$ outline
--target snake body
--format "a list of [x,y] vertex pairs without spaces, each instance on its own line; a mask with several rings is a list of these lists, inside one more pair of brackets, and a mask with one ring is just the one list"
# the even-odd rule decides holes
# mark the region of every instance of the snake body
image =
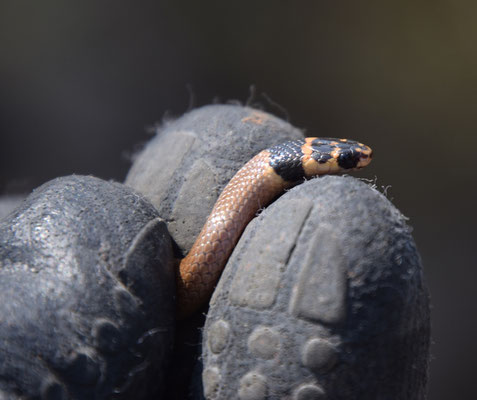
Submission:
[[177,312],[180,319],[193,313],[209,299],[213,290],[228,259],[245,227],[261,208],[267,205],[285,190],[301,182],[305,179],[328,174],[336,174],[365,167],[371,161],[372,151],[369,147],[361,143],[346,139],[339,139],[310,137],[304,139],[285,142],[262,151],[245,164],[234,176],[223,190],[197,239],[186,257],[180,262],[177,280]]

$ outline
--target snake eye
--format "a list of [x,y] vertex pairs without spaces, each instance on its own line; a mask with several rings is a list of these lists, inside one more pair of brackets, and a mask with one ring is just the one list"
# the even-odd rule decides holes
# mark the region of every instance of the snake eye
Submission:
[[338,160],[338,164],[341,168],[346,169],[348,169],[355,168],[359,160],[359,153],[356,153],[351,150],[345,150],[339,155]]

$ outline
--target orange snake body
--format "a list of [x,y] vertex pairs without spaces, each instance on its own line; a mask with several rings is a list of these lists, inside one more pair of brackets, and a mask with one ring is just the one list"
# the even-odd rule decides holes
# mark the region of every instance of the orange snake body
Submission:
[[301,182],[306,178],[328,174],[334,174],[362,168],[371,162],[372,150],[367,146],[352,140],[310,137],[305,139],[286,142],[262,151],[245,164],[234,176],[223,190],[196,241],[186,257],[180,262],[177,280],[177,292],[178,296],[177,309],[178,317],[183,318],[193,313],[209,299],[213,290],[228,259],[246,226],[261,208],[267,205],[285,190]]

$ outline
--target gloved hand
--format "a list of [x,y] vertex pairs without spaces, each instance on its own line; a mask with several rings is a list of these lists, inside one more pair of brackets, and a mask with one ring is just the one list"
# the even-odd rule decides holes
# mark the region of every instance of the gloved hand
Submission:
[[[165,398],[217,398],[310,398],[419,399],[424,398],[429,344],[429,308],[418,254],[404,218],[380,193],[351,177],[324,177],[302,184],[288,192],[250,223],[237,246],[214,293],[204,331],[202,348],[198,339],[203,314],[177,325],[174,353],[169,353],[172,338],[174,284],[171,249],[162,216],[172,236],[177,258],[190,248],[221,190],[240,167],[256,153],[272,145],[302,136],[301,132],[281,120],[263,112],[244,107],[215,105],[195,110],[166,125],[137,158],[125,182],[142,193],[155,205],[157,211],[140,195],[123,186],[85,177],[70,177],[51,182],[32,195],[19,211],[3,220],[0,226],[3,289],[0,313],[10,321],[1,327],[3,367],[0,394],[13,399],[16,394],[86,398],[104,398],[119,390],[118,397],[139,399],[165,392]],[[203,382],[197,360],[200,349],[203,357]],[[196,373],[189,385],[193,367]]]

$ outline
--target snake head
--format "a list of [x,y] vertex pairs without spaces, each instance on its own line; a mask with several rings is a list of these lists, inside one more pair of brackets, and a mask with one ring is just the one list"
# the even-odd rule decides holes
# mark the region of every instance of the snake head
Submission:
[[372,156],[372,149],[369,147],[359,142],[346,139],[322,138],[311,137],[305,139],[305,143],[302,148],[303,156],[302,164],[305,171],[305,175],[308,177],[327,174],[335,174],[363,168],[371,162]]

